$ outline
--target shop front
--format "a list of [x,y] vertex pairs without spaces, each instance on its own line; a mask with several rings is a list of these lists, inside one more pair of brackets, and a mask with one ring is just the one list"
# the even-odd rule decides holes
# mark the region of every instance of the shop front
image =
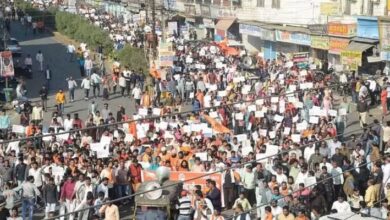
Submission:
[[[380,59],[385,62],[387,67],[389,67],[385,69],[390,69],[390,18],[388,17],[380,17],[378,20],[379,33]],[[390,73],[386,73],[389,74],[390,74]]]
[[341,59],[340,55],[342,51],[343,51],[348,47],[350,40],[351,39],[345,38],[329,37],[329,43],[328,58],[328,62],[332,64],[333,66],[342,64],[341,63]]
[[260,27],[256,25],[240,23],[239,26],[239,32],[242,38],[242,42],[246,48],[250,52],[255,52],[260,51],[264,58],[265,59],[276,59],[277,54],[276,53],[274,39],[275,41],[275,36],[274,31]]
[[275,30],[275,40],[277,41],[276,50],[278,53],[282,53],[286,56],[291,57],[293,53],[302,52],[310,52],[311,40],[311,36],[308,34],[296,32],[284,31],[279,30]]
[[356,37],[352,38],[350,45],[348,46],[347,51],[355,51],[361,53],[361,64],[359,67],[359,73],[371,74],[375,74],[378,70],[382,70],[384,66],[380,59],[380,54],[378,49],[379,37],[378,21],[376,17],[357,17],[357,32]]
[[327,36],[320,36],[312,35],[311,38],[311,45],[312,51],[311,56],[316,59],[323,60],[324,60],[328,59],[329,41],[329,37]]
[[[329,43],[328,60],[332,65],[337,66],[341,65],[341,58],[340,56],[341,52],[346,50],[352,37],[356,36],[356,23],[349,23],[333,22],[329,22],[327,26],[329,38]],[[338,69],[340,68],[335,68]]]
[[235,31],[230,29],[233,29],[233,27],[232,27],[235,22],[236,19],[234,18],[220,18],[217,23],[215,27],[215,33],[214,40],[218,42],[223,40],[225,38],[232,39]]

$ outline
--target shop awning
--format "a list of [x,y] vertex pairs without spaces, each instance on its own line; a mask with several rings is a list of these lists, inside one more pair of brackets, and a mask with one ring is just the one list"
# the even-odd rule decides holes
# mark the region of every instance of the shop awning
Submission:
[[358,51],[363,52],[370,48],[374,46],[374,45],[363,43],[352,41],[345,50],[348,51]]
[[222,19],[218,21],[216,25],[216,29],[225,31],[228,30],[235,21],[235,19],[233,18],[231,19]]

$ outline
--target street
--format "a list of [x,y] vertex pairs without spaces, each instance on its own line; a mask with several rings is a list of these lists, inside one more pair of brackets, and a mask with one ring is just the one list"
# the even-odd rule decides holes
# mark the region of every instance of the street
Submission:
[[[80,76],[79,69],[76,62],[69,62],[69,58],[66,52],[66,45],[63,44],[51,34],[47,33],[43,34],[38,34],[34,36],[30,33],[26,36],[22,25],[18,22],[12,22],[11,36],[19,40],[24,55],[19,60],[23,63],[24,57],[29,53],[33,59],[33,78],[26,80],[27,96],[33,101],[40,101],[39,94],[40,87],[45,84],[45,79],[44,74],[40,71],[38,62],[35,62],[35,55],[39,50],[43,53],[45,66],[48,65],[52,71],[52,78],[50,82],[49,99],[48,103],[49,109],[44,115],[44,125],[47,126],[50,121],[52,113],[56,110],[54,106],[55,104],[55,93],[60,89],[65,90],[68,99],[67,88],[67,83],[65,79],[70,76],[77,80],[79,87],[82,80]],[[92,99],[88,101],[84,101],[84,94],[82,90],[78,88],[75,93],[75,102],[71,103],[67,102],[65,106],[65,114],[71,114],[78,113],[80,118],[83,120],[87,119],[89,103],[93,100],[99,105],[98,109],[103,108],[103,103],[107,102],[111,110],[114,114],[118,110],[118,106],[121,105],[125,108],[128,115],[135,111],[133,99],[120,97],[120,94],[110,95],[110,101],[104,101],[100,98]],[[347,138],[351,133],[358,134],[362,132],[361,131],[358,120],[358,116],[355,109],[355,104],[352,107],[353,112],[348,117],[348,126],[345,132]],[[380,116],[381,112],[379,108],[371,110],[372,117],[369,117],[369,124],[375,119],[381,120]],[[130,208],[121,207],[121,219],[130,219]],[[43,213],[39,213],[35,215],[35,219],[43,219]],[[19,123],[19,117],[12,117],[13,123]],[[225,213],[226,217],[232,213],[230,211]],[[335,96],[339,102],[340,97]]]
[[[23,55],[19,60],[23,64],[24,58],[29,53],[33,59],[33,78],[26,81],[27,93],[27,97],[34,101],[40,101],[39,95],[39,91],[45,83],[45,78],[44,73],[39,70],[39,63],[35,61],[35,55],[39,50],[43,53],[44,59],[44,66],[48,65],[52,71],[52,78],[50,82],[48,106],[49,106],[48,111],[44,116],[44,123],[50,122],[52,113],[55,111],[55,94],[59,89],[63,89],[65,91],[68,99],[66,78],[72,76],[77,82],[78,86],[80,86],[82,78],[80,76],[78,64],[75,62],[69,62],[69,57],[66,51],[66,46],[57,41],[53,35],[48,33],[42,34],[36,34],[34,37],[31,32],[26,36],[22,25],[18,22],[12,22],[11,36],[17,39],[22,47]],[[69,104],[69,99],[65,107],[65,114],[70,114],[79,113],[79,116],[82,120],[86,118],[88,114],[88,106],[93,99],[98,105],[98,109],[103,108],[103,102],[101,98],[91,99],[88,101],[84,101],[84,93],[81,89],[77,89],[75,93],[75,102]],[[114,114],[117,111],[119,104],[125,107],[127,113],[134,111],[134,102],[131,102],[129,98],[123,98],[118,94],[110,96],[109,107]],[[16,123],[20,119],[14,118]]]

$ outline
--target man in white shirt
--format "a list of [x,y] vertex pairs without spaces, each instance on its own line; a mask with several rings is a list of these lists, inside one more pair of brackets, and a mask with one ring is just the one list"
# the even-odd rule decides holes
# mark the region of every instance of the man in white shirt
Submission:
[[142,93],[142,92],[138,85],[132,90],[132,95],[135,101],[136,105],[136,107],[140,106],[141,102],[140,104]]
[[87,77],[83,79],[81,84],[81,88],[83,88],[85,93],[85,100],[88,100],[89,98],[89,94],[91,83],[90,79],[91,78]]
[[73,129],[73,119],[72,119],[70,114],[67,114],[67,117],[64,121],[64,127],[65,131],[71,131],[69,130]]
[[73,102],[74,101],[75,93],[74,93],[77,86],[77,82],[71,77],[70,76],[67,80],[68,84],[69,94],[70,102]]
[[69,44],[67,47],[67,52],[69,55],[69,61],[72,62],[73,62],[74,59],[75,47],[73,44]]
[[36,61],[39,62],[40,66],[40,71],[43,71],[43,67],[44,57],[41,51],[38,51],[37,55],[36,53]]
[[91,76],[93,66],[93,62],[92,61],[88,56],[85,60],[84,66],[86,73],[88,77]]
[[29,174],[27,175],[32,176],[34,177],[34,185],[39,188],[41,188],[43,184],[41,172],[41,168],[38,168],[38,166],[37,162],[33,162],[32,164],[31,162],[31,168],[29,170]]
[[333,204],[331,209],[333,210],[337,210],[337,213],[340,214],[345,213],[349,213],[351,212],[351,208],[349,203],[346,201],[344,201],[344,199],[341,195],[340,197],[339,195],[338,200],[336,200]]
[[[91,80],[93,88],[93,94],[95,98],[100,95],[100,84],[102,79],[101,78],[98,74],[94,72],[91,76]],[[96,93],[96,89],[97,91],[97,96]]]
[[332,157],[336,152],[336,148],[341,148],[341,142],[337,140],[339,139],[335,138],[332,140],[334,141],[330,140],[328,142],[328,146],[330,149],[330,157]]

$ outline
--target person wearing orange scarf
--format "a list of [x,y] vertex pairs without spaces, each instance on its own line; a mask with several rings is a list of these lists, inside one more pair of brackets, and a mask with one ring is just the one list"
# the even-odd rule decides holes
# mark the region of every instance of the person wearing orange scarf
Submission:
[[151,98],[149,94],[146,92],[148,91],[144,91],[142,96],[141,99],[141,106],[145,108],[149,108],[151,105]]

